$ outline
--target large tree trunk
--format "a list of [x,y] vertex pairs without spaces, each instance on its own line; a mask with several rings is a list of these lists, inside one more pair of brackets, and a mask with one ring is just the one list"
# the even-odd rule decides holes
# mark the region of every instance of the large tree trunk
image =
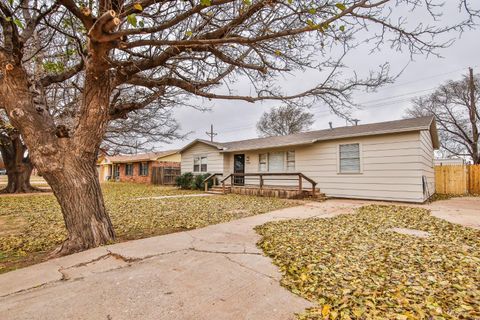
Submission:
[[11,134],[0,137],[0,150],[2,154],[2,158],[6,168],[8,180],[7,186],[4,189],[0,190],[0,193],[26,193],[39,191],[43,191],[30,185],[30,180],[31,174],[33,170],[33,166],[28,155],[25,155],[27,149],[23,143],[18,132],[12,130]]
[[99,246],[113,241],[115,236],[112,224],[106,210],[95,164],[95,162],[84,162],[80,159],[70,158],[66,158],[64,170],[60,172],[46,173],[44,177],[51,187],[61,207],[65,223],[68,233],[68,238],[54,253],[54,255],[61,255],[68,254]]
[[6,168],[7,172],[8,180],[7,186],[2,190],[0,190],[0,193],[26,193],[42,191],[43,190],[31,186],[30,181],[31,174],[33,170],[32,164],[29,161],[25,163],[22,162],[11,165],[6,164]]
[[[20,63],[2,55],[0,50],[0,64],[13,61],[5,77],[0,77],[0,98],[13,125],[20,130],[30,153],[30,157],[34,165],[49,184],[60,205],[69,238],[54,252],[53,256],[69,254],[112,242],[115,237],[110,219],[106,211],[96,168],[96,156],[107,126],[109,117],[109,100],[111,92],[110,79],[107,62],[103,59],[99,59],[100,63],[87,63],[83,102],[80,109],[77,123],[71,132],[61,125],[57,126],[48,109],[35,98],[35,84],[28,80],[27,74]],[[95,56],[93,53],[89,60]]]

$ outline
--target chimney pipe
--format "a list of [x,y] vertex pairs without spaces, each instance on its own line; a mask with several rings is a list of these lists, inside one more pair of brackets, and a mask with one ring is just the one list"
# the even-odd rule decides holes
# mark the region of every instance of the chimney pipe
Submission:
[[333,129],[333,125],[332,122],[329,122],[329,125],[330,129]]

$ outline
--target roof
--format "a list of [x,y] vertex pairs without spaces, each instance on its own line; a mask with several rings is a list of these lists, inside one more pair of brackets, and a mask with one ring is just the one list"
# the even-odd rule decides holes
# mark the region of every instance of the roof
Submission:
[[153,152],[139,154],[129,155],[119,155],[115,156],[107,157],[110,163],[126,163],[135,162],[150,161],[154,161],[159,159],[173,154],[178,153],[179,150],[169,150],[165,151]]
[[223,152],[230,152],[271,148],[278,147],[303,145],[312,144],[316,142],[354,137],[377,135],[426,130],[430,131],[431,136],[434,148],[438,150],[439,142],[434,117],[430,116],[416,118],[406,119],[353,126],[349,126],[313,131],[283,136],[278,136],[252,139],[228,142],[213,142],[200,139],[195,140],[180,150],[182,152],[194,144],[199,142],[207,144],[217,148]]

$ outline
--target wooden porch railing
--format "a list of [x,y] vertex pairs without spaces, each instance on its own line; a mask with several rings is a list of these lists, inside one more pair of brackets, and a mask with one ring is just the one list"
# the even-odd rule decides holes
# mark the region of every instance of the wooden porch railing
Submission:
[[[210,175],[205,179],[204,179],[202,183],[204,184],[205,192],[209,191],[208,190],[208,182],[213,179],[217,176],[221,176],[224,174],[222,173],[214,173]],[[215,181],[216,180],[213,180],[214,182],[213,182],[215,186]]]
[[259,177],[259,185],[260,189],[263,189],[265,180],[293,180],[291,179],[281,179],[269,178],[267,177],[291,176],[298,177],[298,190],[301,191],[303,190],[303,180],[307,181],[311,184],[312,188],[312,196],[315,196],[316,188],[317,183],[312,179],[306,176],[302,173],[280,173],[282,172],[274,173],[233,173],[221,180],[222,190],[225,194],[225,182],[230,178],[230,185],[234,187],[234,177]]

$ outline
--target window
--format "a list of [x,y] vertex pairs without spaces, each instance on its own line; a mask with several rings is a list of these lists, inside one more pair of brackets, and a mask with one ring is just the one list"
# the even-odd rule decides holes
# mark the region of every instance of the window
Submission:
[[267,172],[268,170],[268,154],[266,153],[264,154],[259,154],[259,172]]
[[194,158],[194,162],[193,171],[196,172],[207,172],[208,167],[207,164],[207,156],[195,156]]
[[284,152],[276,152],[274,153],[269,153],[268,160],[268,171],[271,172],[283,172],[284,170],[284,161],[285,155],[284,157]]
[[360,168],[360,146],[357,142],[357,144],[345,144],[339,146],[339,173],[360,173],[361,169]]
[[148,176],[148,162],[143,162],[139,163],[139,175],[142,176]]
[[125,175],[128,176],[132,176],[133,174],[133,164],[131,163],[127,163],[125,166]]
[[277,152],[271,153],[259,154],[259,172],[285,172],[285,167],[288,172],[295,172],[295,151],[294,150],[286,152]]
[[287,170],[289,172],[294,172],[295,170],[295,151],[289,151],[287,152],[286,152]]

